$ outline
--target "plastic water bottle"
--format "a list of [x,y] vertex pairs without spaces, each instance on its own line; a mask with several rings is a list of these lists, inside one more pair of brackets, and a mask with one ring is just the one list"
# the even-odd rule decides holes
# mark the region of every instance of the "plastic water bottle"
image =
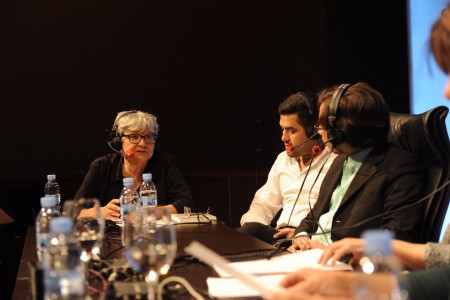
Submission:
[[56,175],[54,174],[51,174],[47,175],[47,182],[45,185],[44,192],[45,196],[52,196],[56,197],[57,202],[56,204],[56,208],[60,213],[61,211],[61,204],[60,187],[56,180]]
[[120,205],[122,224],[125,222],[130,212],[131,211],[137,208],[139,204],[139,196],[134,187],[134,179],[132,178],[123,178],[123,185],[124,185],[120,195]]
[[48,197],[43,197],[40,199],[41,209],[36,219],[35,225],[36,237],[36,243],[37,253],[39,261],[43,262],[43,257],[46,250],[47,245],[47,241],[48,235],[50,231],[50,220],[56,217],[60,217],[60,213],[56,209],[56,198],[52,196]]
[[157,192],[156,187],[152,180],[152,174],[150,173],[146,173],[142,175],[143,179],[143,181],[140,187],[140,192],[139,190],[140,198],[140,205],[141,207],[146,206],[157,206]]
[[122,244],[125,245],[125,230],[124,230],[127,219],[130,212],[138,208],[139,204],[139,196],[137,192],[134,187],[134,178],[123,178],[123,188],[120,195],[120,207],[122,226],[122,232],[121,234]]
[[366,274],[388,274],[393,276],[397,281],[397,288],[395,288],[388,294],[379,295],[372,292],[370,287],[357,283],[355,293],[356,299],[362,299],[366,300],[377,299],[393,299],[397,300],[408,299],[407,293],[400,279],[400,273],[402,269],[402,265],[398,259],[393,255],[391,243],[392,241],[392,233],[386,230],[368,230],[362,233],[362,237],[365,241],[365,247],[364,251],[365,255],[359,262],[359,270]]
[[44,262],[44,281],[45,299],[84,299],[85,291],[85,277],[84,264],[80,258],[81,254],[81,249],[77,239],[73,236],[72,231],[73,224],[71,217],[54,218],[50,222],[50,226],[51,232],[48,237],[48,244],[47,251]]

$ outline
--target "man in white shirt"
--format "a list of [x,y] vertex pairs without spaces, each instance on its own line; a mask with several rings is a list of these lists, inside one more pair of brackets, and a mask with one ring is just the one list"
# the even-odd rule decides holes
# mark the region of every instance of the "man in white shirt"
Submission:
[[[282,140],[287,150],[279,154],[268,176],[268,180],[256,193],[248,211],[241,218],[241,226],[238,230],[272,244],[279,238],[292,238],[295,229],[314,205],[318,196],[322,181],[336,155],[331,153],[327,148],[323,151],[323,146],[319,136],[314,127],[318,119],[316,95],[307,93],[297,93],[290,96],[280,104],[278,111],[280,115],[280,126],[282,130]],[[273,219],[282,208],[282,210],[275,228],[270,226]]]

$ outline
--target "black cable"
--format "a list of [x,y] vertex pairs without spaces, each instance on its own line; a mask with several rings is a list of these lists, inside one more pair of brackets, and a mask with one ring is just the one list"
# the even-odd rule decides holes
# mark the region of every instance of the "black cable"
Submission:
[[450,184],[450,180],[448,180],[444,183],[438,188],[432,192],[413,203],[382,213],[366,219],[350,226],[343,227],[337,228],[338,229],[333,228],[329,231],[320,233],[312,233],[310,234],[311,236],[324,234],[333,233],[337,231],[351,229],[358,227],[367,223],[371,221],[397,212],[414,206],[423,202],[427,200],[432,196],[441,190],[445,187]]
[[[220,254],[221,256],[230,261],[242,261],[246,260],[263,259],[267,259],[270,254],[277,249],[257,249],[255,250],[249,250],[232,253],[228,253]],[[266,253],[269,252],[269,254]]]
[[112,250],[104,255],[102,256],[100,257],[105,260],[112,254],[124,248],[124,246],[121,246],[117,248]]
[[[308,198],[308,202],[311,214],[312,214],[314,221],[321,231],[324,233],[324,229],[322,227],[320,223],[318,218],[316,216],[311,205],[311,201],[310,196],[312,189],[317,181],[324,167],[332,153],[332,151],[330,151],[330,153],[323,164],[319,170],[318,174],[315,179],[309,193]],[[328,244],[330,244],[330,243],[326,235],[324,234],[324,236]]]
[[313,162],[313,158],[312,156],[310,165],[308,167],[307,171],[303,180],[300,188],[295,201],[292,209],[287,222],[285,226],[285,228],[289,227],[290,220],[301,193],[305,182],[311,168]]
[[268,254],[266,258],[268,259],[266,260],[270,260],[273,257],[280,252],[284,250],[286,250],[286,248],[279,246],[277,247]]

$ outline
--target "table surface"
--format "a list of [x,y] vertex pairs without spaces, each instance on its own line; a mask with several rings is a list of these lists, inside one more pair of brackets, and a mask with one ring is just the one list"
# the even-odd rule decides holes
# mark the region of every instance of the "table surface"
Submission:
[[[237,231],[220,222],[209,224],[187,224],[175,225],[177,236],[177,255],[184,255],[184,247],[196,240],[220,254],[235,254],[255,250],[274,250],[273,246]],[[31,273],[28,264],[37,260],[35,236],[35,231],[34,227],[29,227],[27,233],[12,299],[31,299]],[[176,263],[170,270],[166,276],[180,276],[187,280],[196,290],[203,291],[207,291],[206,277],[217,276],[213,269],[203,264],[197,263]],[[124,257],[124,250],[121,246],[120,237],[119,233],[107,234],[107,239],[103,244],[101,256],[107,259],[120,259]]]

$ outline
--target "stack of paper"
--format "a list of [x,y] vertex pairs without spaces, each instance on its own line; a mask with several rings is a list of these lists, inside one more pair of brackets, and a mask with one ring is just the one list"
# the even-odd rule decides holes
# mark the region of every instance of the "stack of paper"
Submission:
[[[247,274],[257,275],[256,279],[269,289],[273,291],[280,288],[278,284],[283,277],[288,273],[294,272],[302,268],[312,268],[331,271],[336,270],[353,270],[351,266],[337,261],[336,266],[324,266],[317,263],[323,251],[320,249],[313,249],[311,250],[274,257],[268,261],[267,259],[229,263],[229,265],[240,272]],[[261,294],[258,291],[245,285],[242,281],[231,277],[226,271],[215,265],[214,268],[221,277],[211,277],[207,279],[208,288],[210,295],[219,298],[223,298],[249,296],[257,296]]]
[[[325,266],[317,263],[323,251],[320,249],[313,249],[311,250],[303,251],[274,257],[269,260],[265,259],[230,263],[233,267],[246,274],[264,275],[271,274],[284,274],[292,272],[302,268],[312,268],[324,270],[353,270],[350,265],[338,262],[333,266]],[[229,277],[229,274],[217,267],[214,268],[221,277]]]
[[[261,292],[254,288],[248,285],[241,280],[235,277],[229,278],[209,277],[207,279],[208,291],[210,296],[218,298],[252,297],[259,296],[265,298]],[[255,281],[256,281],[267,289],[269,294],[278,290],[283,289],[279,286],[279,282],[286,276],[283,274],[274,275],[255,276]]]

